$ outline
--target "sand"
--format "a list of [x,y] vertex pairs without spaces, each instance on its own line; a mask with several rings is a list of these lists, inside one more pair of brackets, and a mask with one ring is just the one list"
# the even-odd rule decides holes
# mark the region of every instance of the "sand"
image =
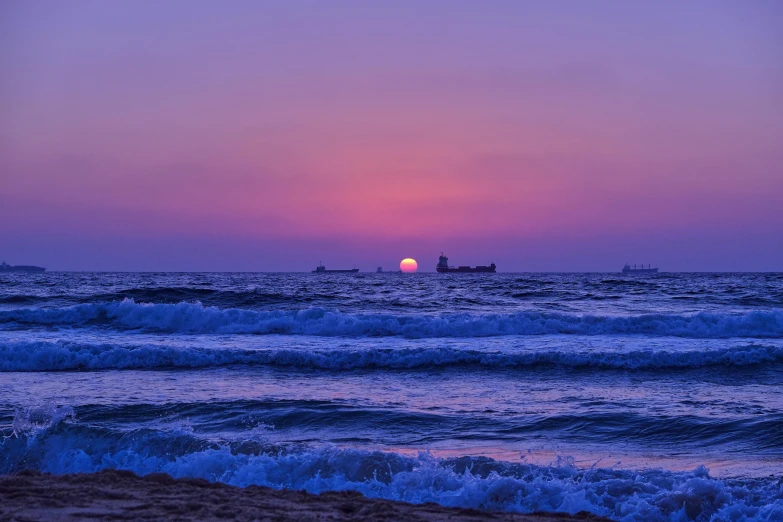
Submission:
[[23,521],[51,520],[209,520],[318,521],[514,521],[518,522],[599,521],[607,519],[586,514],[533,514],[527,515],[485,512],[476,510],[447,508],[431,503],[419,505],[367,498],[357,492],[331,492],[315,495],[301,491],[281,490],[254,486],[240,488],[198,479],[176,479],[164,474],[153,474],[142,477],[126,471],[107,470],[98,473],[54,476],[32,472],[0,476],[0,520]]

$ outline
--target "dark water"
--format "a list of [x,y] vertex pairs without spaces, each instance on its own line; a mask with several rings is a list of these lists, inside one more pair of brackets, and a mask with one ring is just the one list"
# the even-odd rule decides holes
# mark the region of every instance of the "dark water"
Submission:
[[783,520],[783,274],[665,274],[625,277],[618,274],[352,275],[274,274],[50,274],[0,274],[0,473],[30,468],[61,473],[116,467],[143,473],[158,471],[242,485],[258,484],[311,490],[356,489],[370,496],[512,511],[586,510],[620,520]]

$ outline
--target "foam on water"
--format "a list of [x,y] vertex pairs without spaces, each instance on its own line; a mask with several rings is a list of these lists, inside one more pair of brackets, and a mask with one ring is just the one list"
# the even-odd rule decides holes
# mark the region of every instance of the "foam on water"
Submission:
[[621,334],[702,338],[724,338],[739,337],[772,338],[783,337],[783,311],[756,311],[734,314],[705,312],[688,315],[655,314],[632,316],[608,316],[529,312],[494,314],[397,315],[385,314],[349,314],[321,308],[313,308],[296,311],[260,311],[206,307],[199,303],[145,304],[126,299],[120,302],[85,304],[53,309],[17,309],[0,311],[0,324],[80,327],[102,325],[120,329],[140,329],[176,333],[227,333],[335,336],[401,336],[411,338],[450,337],[481,337],[511,335],[573,334],[586,335]]
[[723,480],[712,477],[704,466],[687,473],[658,470],[623,470],[604,468],[579,469],[566,457],[550,467],[469,457],[441,459],[424,452],[413,458],[398,453],[329,447],[273,447],[260,443],[251,448],[200,440],[188,430],[169,432],[142,430],[126,434],[76,425],[71,415],[49,410],[50,423],[45,429],[28,418],[38,415],[35,411],[17,412],[16,426],[36,425],[34,429],[21,429],[0,442],[0,472],[5,473],[31,468],[50,473],[92,472],[109,468],[127,469],[140,474],[163,472],[179,477],[197,477],[239,486],[255,484],[280,488],[302,489],[315,493],[331,490],[357,490],[368,496],[412,502],[435,502],[447,506],[522,512],[543,511],[590,512],[623,521],[736,520],[767,521],[783,519],[783,481],[776,478]]

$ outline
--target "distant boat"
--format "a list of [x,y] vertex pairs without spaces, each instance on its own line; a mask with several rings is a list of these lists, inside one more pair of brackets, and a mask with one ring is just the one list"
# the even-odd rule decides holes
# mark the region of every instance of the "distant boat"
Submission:
[[462,266],[452,267],[448,265],[448,258],[441,253],[438,263],[435,270],[440,273],[492,273],[496,272],[496,266],[493,261],[489,266],[478,266],[474,267],[466,266]]
[[316,269],[311,272],[316,273],[359,273],[359,268],[347,269],[327,270],[323,264],[319,264],[319,265]]
[[643,264],[638,267],[635,265],[632,266],[626,263],[622,270],[622,273],[657,273],[659,269],[657,267],[653,268],[648,264],[646,268]]
[[381,273],[383,272],[382,267],[378,266],[380,267],[377,267],[376,273]]
[[45,271],[44,267],[33,266],[29,265],[9,265],[3,261],[0,265],[0,272],[22,272],[41,273]]

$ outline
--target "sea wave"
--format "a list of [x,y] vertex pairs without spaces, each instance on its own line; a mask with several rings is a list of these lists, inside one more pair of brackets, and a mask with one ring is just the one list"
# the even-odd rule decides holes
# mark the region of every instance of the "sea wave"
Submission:
[[[57,474],[93,472],[109,468],[131,470],[142,475],[161,471],[176,477],[196,477],[243,487],[253,485],[306,490],[315,494],[330,490],[356,490],[368,496],[418,503],[434,502],[447,506],[512,512],[557,511],[572,513],[586,511],[622,521],[739,520],[766,521],[783,519],[783,488],[777,477],[724,479],[712,477],[704,466],[688,472],[578,467],[567,457],[550,466],[496,461],[485,457],[438,458],[426,452],[414,457],[391,452],[339,448],[331,446],[271,446],[263,443],[238,445],[204,442],[187,430],[173,432],[142,430],[131,435],[81,426],[56,407],[32,412],[37,417],[51,416],[50,425],[42,430],[39,421],[30,423],[21,418],[16,424],[37,426],[31,432],[20,431],[0,441],[0,474],[32,469]],[[16,414],[22,417],[32,415],[30,410]]]
[[[678,448],[699,451],[705,447],[747,451],[757,455],[777,456],[783,446],[783,433],[779,430],[783,417],[783,413],[768,412],[739,419],[731,415],[690,415],[677,413],[617,411],[610,403],[602,410],[569,411],[541,413],[525,412],[500,414],[494,411],[457,412],[443,409],[422,411],[377,404],[358,404],[339,399],[229,399],[188,402],[137,402],[121,405],[83,404],[73,408],[60,408],[69,418],[91,428],[101,425],[127,429],[137,435],[144,430],[176,427],[175,431],[185,429],[243,444],[251,429],[265,441],[290,442],[293,433],[294,440],[301,440],[301,428],[305,426],[310,435],[303,435],[307,439],[316,432],[330,440],[341,440],[393,446],[403,440],[415,440],[417,445],[439,445],[476,440],[477,435],[499,445],[517,445],[526,440],[559,439],[566,433],[570,442],[580,444],[640,444],[647,450],[664,451],[676,444]],[[20,433],[19,427],[40,427],[48,414],[15,415],[13,432]],[[0,423],[9,416],[0,409]]]
[[758,344],[743,344],[720,348],[679,350],[649,349],[634,349],[626,351],[587,351],[555,349],[515,352],[470,350],[451,347],[369,348],[300,349],[296,348],[258,349],[176,347],[154,344],[134,346],[63,341],[0,341],[0,371],[11,372],[164,368],[199,368],[234,365],[254,365],[337,370],[374,369],[409,369],[440,367],[489,368],[520,368],[546,366],[641,370],[668,369],[691,369],[715,366],[734,367],[749,366],[765,363],[783,363],[783,346]]
[[86,304],[50,309],[28,308],[0,311],[0,325],[26,327],[33,325],[69,327],[102,326],[114,328],[177,333],[218,333],[275,334],[330,336],[401,336],[410,338],[463,337],[481,337],[513,335],[572,334],[586,335],[619,334],[700,338],[729,338],[734,337],[783,338],[783,310],[757,311],[736,314],[703,312],[689,315],[654,314],[625,316],[578,315],[524,311],[507,314],[469,314],[465,313],[434,315],[350,314],[318,307],[295,311],[260,311],[206,307],[199,303],[145,304],[126,299],[118,302]]

